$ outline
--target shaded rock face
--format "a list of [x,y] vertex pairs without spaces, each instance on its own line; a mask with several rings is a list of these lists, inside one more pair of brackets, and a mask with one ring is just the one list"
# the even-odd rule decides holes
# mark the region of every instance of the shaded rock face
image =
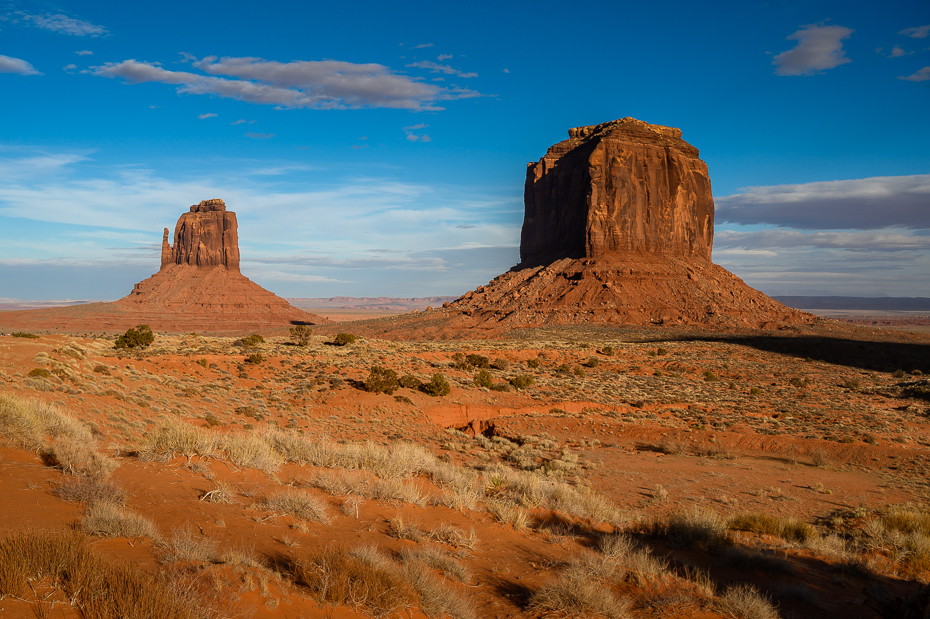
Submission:
[[699,158],[699,151],[683,140],[679,129],[649,124],[629,117],[616,121],[569,130],[569,139],[552,146],[539,162],[528,164],[525,187],[525,217],[521,235],[521,268],[544,265],[563,258],[595,258],[615,252],[638,252],[710,260],[713,236],[714,207],[707,167]]
[[230,270],[239,271],[239,255],[236,213],[226,211],[226,206],[221,198],[203,201],[190,207],[190,211],[180,216],[175,229],[173,246],[168,243],[169,230],[164,228],[162,247],[161,270],[171,265],[187,265],[201,267],[223,266]]

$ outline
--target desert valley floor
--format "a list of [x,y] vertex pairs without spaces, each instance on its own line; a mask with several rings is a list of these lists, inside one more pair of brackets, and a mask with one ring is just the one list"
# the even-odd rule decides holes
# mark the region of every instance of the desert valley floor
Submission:
[[[318,328],[306,345],[266,332],[263,341],[157,332],[154,344],[139,352],[114,349],[114,334],[0,336],[0,515],[7,533],[0,557],[17,552],[17,544],[71,544],[107,566],[131,566],[171,601],[161,616],[194,617],[740,617],[903,617],[923,603],[930,569],[930,335],[873,329],[826,321],[803,332],[702,333],[670,329],[563,327],[516,331],[495,340],[409,341],[365,338],[371,322],[345,322]],[[7,617],[120,616],[78,612],[88,595],[71,576],[45,568],[0,601],[0,615]],[[372,380],[375,366],[393,369],[400,385]],[[451,389],[444,391],[427,386],[436,373],[445,376]],[[358,334],[353,344],[333,345],[340,331]],[[16,577],[0,567],[0,585],[12,587]]]

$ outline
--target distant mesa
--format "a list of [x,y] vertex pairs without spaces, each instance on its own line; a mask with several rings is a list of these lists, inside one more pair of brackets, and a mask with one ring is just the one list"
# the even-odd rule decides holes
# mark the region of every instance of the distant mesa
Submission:
[[223,200],[213,199],[200,202],[181,215],[176,225],[172,245],[168,241],[169,229],[164,230],[159,272],[135,285],[130,294],[112,303],[94,303],[73,307],[0,313],[0,326],[12,328],[42,329],[69,332],[84,331],[121,331],[138,324],[149,324],[154,331],[218,333],[239,333],[261,330],[282,330],[296,324],[320,324],[332,321],[297,308],[243,276],[239,268],[238,227],[235,213],[227,211]]
[[731,273],[711,262],[714,220],[714,206],[707,166],[699,157],[699,150],[683,140],[681,130],[627,118],[568,130],[569,138],[552,146],[538,162],[528,163],[525,187],[525,215],[521,236],[520,265],[451,304],[447,309],[467,315],[475,328],[493,328],[495,323],[512,327],[557,324],[699,325],[721,327],[778,328],[815,321],[815,317],[784,306],[747,285]]

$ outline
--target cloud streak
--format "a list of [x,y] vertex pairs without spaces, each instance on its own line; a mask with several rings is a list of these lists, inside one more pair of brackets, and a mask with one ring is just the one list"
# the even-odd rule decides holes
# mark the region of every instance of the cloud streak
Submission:
[[775,74],[782,76],[809,76],[851,62],[844,51],[842,41],[850,37],[855,30],[839,26],[807,25],[789,36],[786,40],[798,40],[797,46],[775,56],[772,63],[775,67]]
[[930,229],[930,175],[911,175],[758,187],[747,188],[745,192],[716,199],[716,221],[744,225],[767,224],[775,226],[817,230],[842,229],[878,229],[895,226],[912,229]]
[[33,75],[44,75],[38,71],[27,61],[17,58],[0,55],[0,73],[12,73],[26,76]]
[[132,59],[92,68],[95,75],[110,78],[119,78],[130,84],[154,82],[175,86],[180,94],[217,96],[255,104],[272,105],[282,108],[331,109],[386,108],[420,111],[442,110],[439,102],[483,96],[478,91],[460,88],[445,88],[393,72],[389,67],[374,63],[359,64],[335,60],[279,62],[252,57],[223,57],[209,56],[191,64],[205,74],[165,69],[157,63],[143,62]]
[[926,66],[909,76],[899,76],[899,79],[908,81],[919,82],[930,80],[930,66]]
[[24,21],[36,27],[49,31],[74,36],[84,36],[97,37],[107,33],[107,28],[82,20],[69,17],[63,14],[50,14],[38,15],[19,12],[17,14]]
[[[450,75],[455,75],[464,78],[471,78],[478,77],[478,73],[470,72],[466,73],[447,65],[440,64],[432,61],[420,61],[405,65],[407,68],[417,68],[429,70],[432,73],[440,73]],[[443,55],[438,58],[442,59]],[[451,58],[451,55],[447,57]]]
[[757,253],[763,251],[769,255],[775,255],[780,249],[803,247],[826,249],[839,249],[857,252],[873,251],[878,252],[923,251],[930,250],[930,236],[922,236],[890,231],[860,232],[805,232],[797,230],[776,230],[744,231],[722,230],[715,234],[715,248],[727,250],[732,249],[742,249]]

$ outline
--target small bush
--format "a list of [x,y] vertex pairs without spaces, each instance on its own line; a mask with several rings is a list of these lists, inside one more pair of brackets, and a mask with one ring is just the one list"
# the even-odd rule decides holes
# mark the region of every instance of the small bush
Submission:
[[809,378],[801,379],[797,377],[794,377],[789,380],[789,384],[797,388],[804,388],[808,386],[810,382]]
[[108,367],[105,365],[99,364],[101,365],[97,365],[93,368],[93,372],[106,376],[111,376],[112,374]]
[[290,335],[295,344],[299,346],[306,346],[310,341],[313,331],[308,325],[298,325],[290,328]]
[[750,395],[756,396],[761,394],[761,390],[757,387],[753,387],[749,390]]
[[540,367],[540,363],[539,359],[529,359],[531,360],[527,360],[526,364],[529,368],[533,369],[537,369]]
[[432,375],[430,382],[425,384],[421,388],[421,390],[428,395],[435,397],[446,396],[451,392],[451,386],[445,376],[440,373]]
[[413,390],[418,390],[422,386],[422,382],[415,376],[410,374],[405,374],[398,379],[398,382],[401,387]]
[[264,359],[261,353],[254,353],[246,357],[244,361],[249,364],[256,365],[261,364],[264,360]]
[[719,377],[716,375],[710,370],[706,370],[703,374],[704,378],[705,381],[710,382],[718,381]]
[[590,357],[583,365],[590,368],[595,368],[599,366],[600,362],[600,360],[595,357]]
[[493,377],[491,373],[486,369],[482,369],[475,375],[474,379],[474,383],[476,386],[490,389],[493,385]]
[[530,386],[534,384],[535,380],[533,376],[528,374],[523,374],[511,378],[509,382],[514,388],[519,389],[523,389]]
[[264,336],[256,333],[242,339],[241,341],[243,346],[249,347],[253,347],[265,342]]
[[612,356],[616,353],[615,352],[612,346],[606,346],[600,351],[602,355],[608,356]]
[[554,581],[538,590],[530,599],[529,608],[536,613],[544,613],[546,617],[550,612],[559,616],[582,617],[605,617],[609,619],[625,619],[629,616],[629,603],[613,594],[608,586],[599,579],[595,578],[584,568],[576,565],[564,570]]
[[119,537],[145,537],[155,540],[159,540],[160,536],[154,523],[143,515],[126,509],[116,504],[103,502],[91,506],[80,523],[83,530],[90,534],[108,538]]
[[780,615],[767,596],[760,593],[753,585],[741,584],[730,587],[720,598],[719,604],[721,608],[737,619],[780,619]]
[[384,393],[390,395],[401,386],[400,385],[397,374],[394,370],[380,366],[375,366],[371,368],[369,376],[365,382],[365,390],[372,393]]
[[356,335],[349,333],[340,333],[336,335],[332,343],[337,346],[344,346],[349,345],[355,343],[356,339]]
[[48,370],[41,368],[35,368],[28,373],[28,376],[32,377],[45,378],[51,378],[51,374]]
[[37,339],[41,336],[26,332],[19,331],[21,332],[15,332],[11,333],[12,337],[25,338],[33,339]]
[[789,541],[804,543],[817,536],[817,531],[813,526],[807,523],[793,519],[759,513],[744,513],[730,519],[727,525],[729,529],[734,530],[747,531],[755,533],[776,536]]
[[511,364],[509,360],[503,357],[499,357],[492,360],[489,367],[499,370],[505,371],[509,368]]
[[290,490],[264,498],[260,503],[263,508],[273,511],[280,511],[302,520],[308,520],[328,525],[331,520],[324,501],[317,497],[308,493],[295,490]]
[[128,348],[146,348],[154,342],[154,335],[151,329],[148,325],[138,325],[137,327],[128,329],[124,334],[118,337],[113,348],[119,349]]
[[90,505],[94,505],[98,503],[108,503],[119,506],[124,506],[127,494],[121,488],[104,480],[82,477],[65,477],[51,492],[65,501],[83,503]]
[[465,365],[470,366],[477,369],[486,368],[490,367],[490,362],[489,358],[481,355],[475,354],[467,354],[464,361]]
[[893,377],[897,379],[901,379],[905,377],[906,375],[905,371],[902,369],[898,369],[893,373]]
[[664,533],[675,546],[692,549],[711,550],[725,546],[730,542],[727,533],[727,524],[717,513],[711,510],[694,507],[688,510],[674,512],[669,515],[666,525],[656,527],[656,532],[660,534]]

